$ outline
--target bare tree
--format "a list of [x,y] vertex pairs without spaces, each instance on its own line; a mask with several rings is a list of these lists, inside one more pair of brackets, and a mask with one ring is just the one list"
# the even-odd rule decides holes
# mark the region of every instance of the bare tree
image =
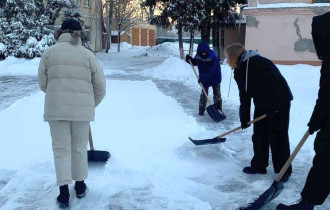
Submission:
[[106,0],[105,5],[104,4],[106,13],[105,16],[106,22],[105,20],[107,34],[106,47],[105,51],[106,51],[107,54],[111,46],[111,30],[112,20],[114,8],[114,0]]
[[138,12],[140,8],[140,4],[136,1],[126,0],[113,0],[114,4],[114,16],[113,21],[116,25],[116,27],[118,34],[118,50],[116,51],[120,52],[120,38],[121,32],[126,30],[133,26],[138,24],[139,22],[138,16]]

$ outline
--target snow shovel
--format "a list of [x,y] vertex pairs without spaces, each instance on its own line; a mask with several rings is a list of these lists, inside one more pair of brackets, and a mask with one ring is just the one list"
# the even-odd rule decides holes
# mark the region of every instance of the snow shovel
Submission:
[[268,189],[252,203],[251,203],[246,207],[242,207],[238,209],[243,210],[257,210],[264,206],[265,204],[274,199],[283,191],[284,187],[283,182],[280,181],[282,177],[288,168],[299,151],[307,139],[309,135],[309,130],[307,130],[295,149],[284,165],[269,189]]
[[[221,138],[223,137],[238,130],[242,128],[243,127],[239,126],[225,133],[215,137],[211,139],[207,139],[195,140],[189,137],[188,137],[195,145],[199,145],[212,144],[222,143],[226,141],[226,138]],[[253,120],[248,122],[247,124],[250,125],[263,119],[267,117],[267,115],[265,114]]]
[[[210,105],[206,108],[207,112],[212,119],[216,122],[219,122],[225,119],[226,119],[226,117],[222,111],[217,108],[215,104],[212,104],[201,82],[199,82],[199,84],[201,87],[205,96],[206,96],[207,100],[208,101]],[[199,80],[199,77],[190,59],[189,58],[189,62],[196,76],[197,80]]]
[[91,127],[89,127],[89,139],[90,149],[91,150],[87,151],[88,159],[89,162],[106,162],[110,157],[110,153],[107,151],[102,151],[94,150],[93,141],[91,131]]

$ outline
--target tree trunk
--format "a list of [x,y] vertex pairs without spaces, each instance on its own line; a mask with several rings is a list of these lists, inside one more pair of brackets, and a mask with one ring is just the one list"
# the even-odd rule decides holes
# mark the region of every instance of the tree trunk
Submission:
[[178,32],[179,44],[180,58],[183,59],[184,57],[183,41],[183,33],[181,20],[179,18],[178,23]]
[[214,10],[213,21],[212,34],[212,38],[213,50],[220,59],[220,50],[219,33],[219,12],[220,8],[217,6]]
[[210,39],[211,22],[211,9],[207,8],[206,7],[207,12],[207,16],[201,23],[201,40],[206,42],[209,43]]
[[221,29],[221,45],[220,49],[222,50],[220,50],[221,54],[220,52],[221,60],[223,60],[225,59],[224,53],[225,43],[225,34],[223,26]]
[[107,26],[106,28],[107,32],[106,39],[106,47],[105,52],[108,53],[110,48],[111,31],[110,20],[109,5],[109,0],[107,0],[106,3],[105,8],[106,6],[106,22]]
[[189,55],[192,56],[193,55],[194,41],[194,31],[192,30],[190,34],[190,42],[189,51]]
[[121,42],[121,38],[120,40],[121,36],[120,38],[121,30],[121,24],[119,24],[118,27],[118,45],[117,52],[120,52],[120,47],[121,43],[120,45]]

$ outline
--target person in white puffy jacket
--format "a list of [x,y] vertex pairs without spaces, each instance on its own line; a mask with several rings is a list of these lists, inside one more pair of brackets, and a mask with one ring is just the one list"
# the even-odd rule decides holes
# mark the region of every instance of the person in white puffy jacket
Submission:
[[69,206],[69,192],[68,185],[75,179],[75,187],[76,197],[81,198],[85,196],[86,188],[84,181],[88,175],[87,148],[89,133],[89,123],[94,120],[95,112],[95,108],[102,100],[106,93],[106,84],[103,71],[94,54],[83,46],[82,43],[87,37],[79,22],[74,19],[67,19],[62,23],[61,27],[55,31],[54,36],[58,43],[45,50],[41,58],[39,66],[38,75],[40,89],[47,94],[45,95],[44,114],[44,120],[49,123],[52,140],[52,146],[54,158],[57,182],[61,192],[57,198],[57,202],[61,207],[65,207]]

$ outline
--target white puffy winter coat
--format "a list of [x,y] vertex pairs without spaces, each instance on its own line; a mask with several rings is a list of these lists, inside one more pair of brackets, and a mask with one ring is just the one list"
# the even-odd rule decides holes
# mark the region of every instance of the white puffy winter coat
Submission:
[[63,33],[59,38],[57,44],[48,48],[43,54],[39,65],[38,76],[40,89],[46,93],[44,109],[44,120],[47,121],[61,120],[72,121],[93,121],[95,114],[95,108],[102,100],[106,93],[106,84],[103,71],[94,54],[81,45],[81,40],[78,45],[74,45],[69,42],[72,38],[70,33]]

